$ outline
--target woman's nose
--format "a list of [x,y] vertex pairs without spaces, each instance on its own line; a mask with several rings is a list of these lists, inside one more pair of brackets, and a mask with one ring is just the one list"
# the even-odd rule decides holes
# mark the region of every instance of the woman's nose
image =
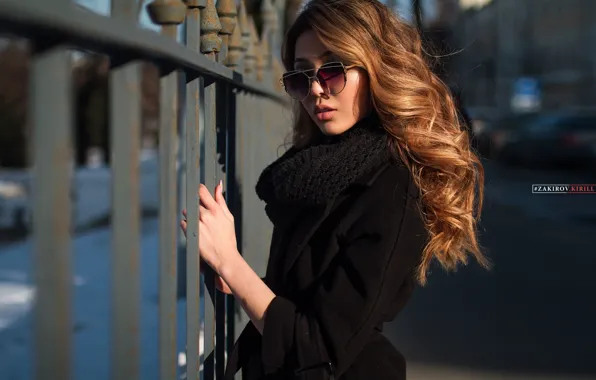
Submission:
[[326,92],[324,88],[317,79],[312,79],[311,82],[311,94],[317,97],[318,97],[322,96],[326,94]]

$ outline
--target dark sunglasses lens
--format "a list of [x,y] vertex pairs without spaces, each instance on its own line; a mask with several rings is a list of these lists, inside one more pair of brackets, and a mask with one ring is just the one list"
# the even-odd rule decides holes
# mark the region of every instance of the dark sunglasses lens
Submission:
[[317,74],[318,80],[322,87],[326,89],[329,94],[334,95],[339,94],[344,88],[346,80],[345,73],[343,66],[339,65],[331,65],[329,66],[322,66],[319,70]]
[[304,98],[308,95],[309,89],[309,78],[303,73],[300,72],[287,75],[283,77],[283,81],[284,87],[286,91],[292,98],[300,100]]

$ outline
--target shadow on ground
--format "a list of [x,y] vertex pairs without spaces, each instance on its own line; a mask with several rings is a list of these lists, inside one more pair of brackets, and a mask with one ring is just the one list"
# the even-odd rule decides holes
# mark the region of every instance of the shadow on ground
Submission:
[[[14,228],[16,229],[0,229],[0,247],[23,241],[30,235],[30,231],[26,229]],[[91,220],[87,223],[78,226],[72,235],[77,235],[82,234],[110,226],[111,224],[111,214],[107,214]],[[151,208],[143,208],[141,211],[141,220],[149,219],[158,217],[158,210]]]

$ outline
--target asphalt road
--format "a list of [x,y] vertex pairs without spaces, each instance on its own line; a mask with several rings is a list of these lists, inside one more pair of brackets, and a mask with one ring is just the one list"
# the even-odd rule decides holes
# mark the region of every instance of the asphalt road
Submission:
[[596,279],[592,278],[596,268],[596,195],[531,195],[530,185],[536,183],[595,183],[596,171],[575,172],[505,168],[489,161],[486,165],[487,197],[483,215],[481,243],[494,262],[493,271],[487,272],[473,264],[447,276],[437,268],[432,272],[428,286],[417,290],[409,304],[395,322],[386,328],[386,333],[409,361],[409,379],[564,379],[569,380],[577,378],[596,379]]

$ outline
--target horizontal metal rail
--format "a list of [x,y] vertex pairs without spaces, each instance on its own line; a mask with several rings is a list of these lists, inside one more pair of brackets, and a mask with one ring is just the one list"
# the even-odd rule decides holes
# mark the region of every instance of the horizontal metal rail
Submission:
[[171,39],[125,21],[107,17],[80,9],[72,5],[65,6],[49,1],[24,2],[20,0],[0,0],[0,32],[6,32],[33,39],[49,46],[64,45],[75,48],[86,49],[116,57],[121,61],[116,64],[123,64],[133,60],[150,61],[159,66],[163,76],[174,69],[185,72],[188,81],[202,75],[207,86],[213,81],[229,82],[233,87],[265,97],[282,104],[287,104],[287,97],[215,61],[211,60],[199,52],[193,51]]

